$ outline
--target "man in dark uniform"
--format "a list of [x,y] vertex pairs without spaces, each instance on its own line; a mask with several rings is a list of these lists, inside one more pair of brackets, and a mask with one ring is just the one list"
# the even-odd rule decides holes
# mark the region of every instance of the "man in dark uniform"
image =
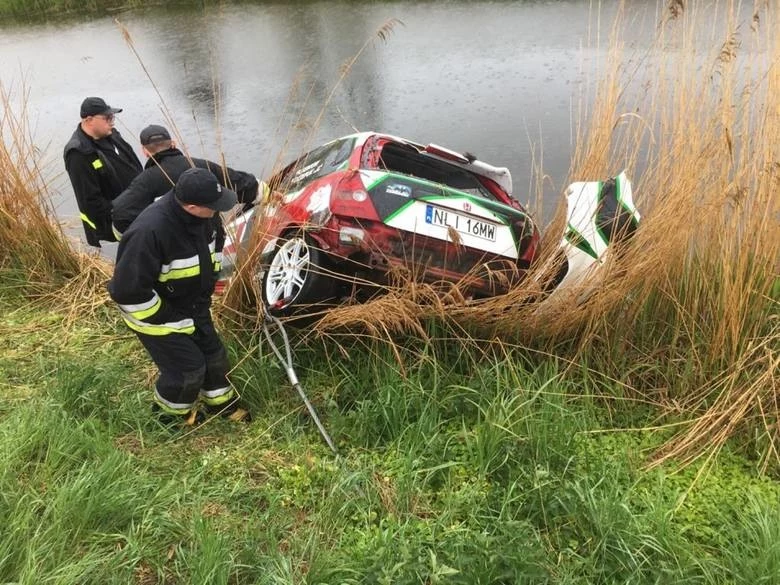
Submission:
[[111,228],[111,201],[121,193],[142,170],[140,161],[132,148],[114,127],[114,116],[123,109],[110,107],[101,97],[88,97],[82,102],[80,111],[81,121],[64,149],[65,168],[72,184],[88,244],[100,248],[100,240],[116,241]]
[[159,369],[153,408],[165,424],[194,424],[206,417],[196,407],[199,398],[207,413],[219,413],[231,419],[249,421],[249,412],[238,405],[238,396],[226,377],[231,366],[224,346],[212,322],[210,304],[220,266],[225,234],[219,212],[231,210],[237,203],[236,193],[221,186],[216,176],[206,169],[194,168],[182,172],[174,188],[143,211],[123,235],[118,247],[114,276],[107,286],[111,297],[118,304],[125,322],[136,334]]
[[184,171],[193,167],[208,169],[215,174],[220,184],[237,192],[239,202],[250,205],[258,195],[258,182],[254,175],[236,170],[205,159],[187,157],[178,147],[165,127],[158,125],[150,125],[140,132],[140,141],[144,154],[148,157],[144,171],[133,179],[129,186],[113,201],[112,216],[114,236],[118,239],[136,217],[153,201],[170,190]]

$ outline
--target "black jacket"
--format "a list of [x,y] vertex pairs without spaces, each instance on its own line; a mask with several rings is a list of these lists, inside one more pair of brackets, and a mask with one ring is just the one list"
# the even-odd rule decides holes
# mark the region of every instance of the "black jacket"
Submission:
[[148,335],[165,335],[173,333],[191,334],[194,330],[193,317],[208,309],[221,264],[225,234],[219,214],[209,219],[198,218],[185,211],[170,191],[144,210],[123,235],[118,247],[113,277],[108,284],[108,290],[112,299],[119,304],[124,319],[130,328]]
[[111,201],[121,193],[142,170],[140,161],[132,148],[122,137],[118,130],[114,130],[110,136],[99,140],[94,140],[83,131],[79,125],[66,145],[63,153],[66,170],[71,181],[88,243],[93,246],[100,246],[99,240],[115,241],[111,227]]
[[258,182],[254,175],[225,167],[208,160],[196,158],[187,158],[179,149],[171,148],[155,154],[147,160],[145,168],[113,202],[112,219],[116,237],[120,236],[143,210],[156,199],[170,190],[183,172],[192,167],[206,168],[216,175],[221,184],[236,191],[239,201],[243,203],[251,203],[257,195]]

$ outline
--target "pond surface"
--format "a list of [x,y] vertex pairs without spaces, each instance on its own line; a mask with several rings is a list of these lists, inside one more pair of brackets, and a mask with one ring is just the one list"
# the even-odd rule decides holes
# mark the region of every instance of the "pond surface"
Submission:
[[[167,123],[166,110],[192,155],[218,159],[221,151],[229,165],[266,178],[277,161],[288,162],[305,147],[358,130],[376,130],[473,153],[489,163],[509,167],[513,174],[516,198],[528,203],[539,164],[548,177],[540,212],[548,219],[566,182],[571,157],[577,103],[595,84],[617,3],[599,6],[586,0],[548,2],[324,2],[256,4],[130,11],[116,15],[133,40],[130,45],[113,19],[0,27],[0,81],[18,92],[23,79],[29,91],[28,109],[36,143],[46,151],[46,169],[59,215],[68,225],[78,225],[76,208],[61,157],[62,148],[76,126],[80,102],[88,95],[103,96],[110,105],[125,108],[116,125],[136,149],[138,132],[148,123]],[[628,5],[634,43],[650,37],[657,18],[655,1],[636,1]],[[383,41],[376,32],[393,19],[398,20]],[[359,53],[346,75],[343,67]]]

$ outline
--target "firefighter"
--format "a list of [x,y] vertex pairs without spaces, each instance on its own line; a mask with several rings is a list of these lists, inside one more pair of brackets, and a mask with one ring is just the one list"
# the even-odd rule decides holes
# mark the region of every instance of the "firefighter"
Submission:
[[97,247],[101,247],[100,241],[116,241],[111,228],[111,203],[131,182],[142,170],[141,163],[133,149],[114,127],[115,117],[123,109],[110,107],[101,97],[88,97],[83,100],[80,110],[81,121],[63,150],[64,163],[71,182],[88,244]]
[[[174,188],[145,209],[122,236],[118,247],[114,274],[108,285],[109,294],[118,305],[125,323],[133,330],[160,371],[155,386],[153,409],[164,425],[200,423],[207,414],[219,413],[233,420],[246,421],[250,419],[248,410],[240,406],[237,394],[228,381],[227,375],[231,367],[226,350],[214,326],[210,311],[211,299],[220,265],[225,234],[219,213],[232,209],[237,203],[237,193],[222,186],[215,175],[206,169],[192,168],[182,172]],[[205,413],[197,407],[198,399],[204,407]]]
[[160,125],[152,124],[143,129],[140,134],[140,140],[142,151],[148,158],[142,173],[134,178],[128,187],[112,202],[112,218],[114,235],[118,240],[130,224],[148,205],[171,189],[180,175],[187,169],[193,167],[207,168],[215,174],[222,185],[235,190],[241,203],[252,204],[257,196],[258,190],[258,180],[252,174],[235,170],[205,159],[189,157],[179,150],[167,129]]

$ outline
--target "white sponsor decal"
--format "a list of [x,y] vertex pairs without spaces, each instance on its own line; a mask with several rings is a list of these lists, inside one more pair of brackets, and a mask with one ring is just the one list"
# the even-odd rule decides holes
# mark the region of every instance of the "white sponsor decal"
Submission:
[[302,181],[319,171],[323,167],[323,162],[320,160],[318,160],[297,170],[295,174],[291,180],[292,183],[297,183]]
[[410,186],[402,184],[389,184],[386,188],[386,193],[389,195],[395,195],[404,197],[408,198],[412,195],[412,190]]
[[312,213],[316,213],[317,211],[321,211],[328,208],[330,204],[330,197],[332,189],[331,184],[325,184],[314,191],[310,197],[306,210]]

